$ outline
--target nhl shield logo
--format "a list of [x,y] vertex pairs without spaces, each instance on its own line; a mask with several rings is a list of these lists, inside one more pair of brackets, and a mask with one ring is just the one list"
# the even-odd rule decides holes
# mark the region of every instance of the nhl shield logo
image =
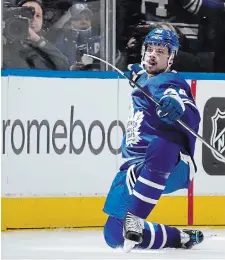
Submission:
[[[211,139],[210,141],[212,146],[218,150],[221,154],[225,155],[225,110],[223,113],[218,107],[215,113],[211,118],[212,122],[212,132]],[[212,151],[214,157],[218,160],[222,162],[225,162],[221,157],[214,152]]]

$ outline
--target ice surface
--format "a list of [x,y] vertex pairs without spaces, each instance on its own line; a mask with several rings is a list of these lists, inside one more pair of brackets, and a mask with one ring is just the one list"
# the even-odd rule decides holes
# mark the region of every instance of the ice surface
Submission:
[[148,250],[135,250],[130,253],[125,253],[120,249],[111,249],[106,245],[101,231],[86,231],[71,229],[62,229],[47,231],[21,231],[3,232],[1,237],[2,239],[2,259],[137,259],[188,259],[225,259],[225,229],[202,229],[205,235],[205,239],[203,243],[190,250],[176,249]]

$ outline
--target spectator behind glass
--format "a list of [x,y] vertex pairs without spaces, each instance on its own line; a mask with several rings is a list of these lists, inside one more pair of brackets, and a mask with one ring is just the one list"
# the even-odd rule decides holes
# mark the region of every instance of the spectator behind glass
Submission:
[[93,59],[86,56],[83,54],[88,53],[96,56],[100,56],[100,36],[95,35],[92,31],[92,18],[93,12],[84,4],[74,4],[69,10],[68,21],[63,21],[64,24],[61,24],[62,28],[58,38],[56,40],[56,45],[67,58],[68,58],[70,66],[70,70],[99,70],[99,63],[93,61]]
[[43,14],[42,4],[40,0],[34,0],[28,1],[20,1],[17,8],[9,9],[4,11],[4,18],[5,26],[4,31],[3,60],[3,68],[24,68],[39,69],[62,70],[68,70],[69,66],[66,58],[55,46],[50,43],[42,36]]
[[215,43],[215,55],[214,62],[215,72],[225,72],[225,14],[219,21],[216,28],[217,28]]

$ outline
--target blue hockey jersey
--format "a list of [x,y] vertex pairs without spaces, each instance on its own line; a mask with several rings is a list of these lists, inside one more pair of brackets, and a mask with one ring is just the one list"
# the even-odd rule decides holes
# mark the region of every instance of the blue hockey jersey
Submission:
[[[147,147],[153,135],[154,136],[159,136],[164,139],[180,145],[182,153],[193,157],[194,154],[196,138],[178,123],[177,122],[171,125],[165,123],[156,115],[156,105],[139,89],[135,87],[132,93],[131,98],[130,114],[128,120],[126,132],[122,141],[122,153],[123,163],[120,169],[125,170],[133,164],[143,161],[145,156]],[[176,91],[183,101],[185,105],[185,112],[181,120],[187,124],[191,128],[195,131],[198,132],[200,117],[199,113],[192,95],[190,87],[186,81],[181,77],[179,73],[171,72],[162,73],[148,79],[148,75],[145,71],[138,79],[137,82],[144,90],[158,102],[165,94]]]

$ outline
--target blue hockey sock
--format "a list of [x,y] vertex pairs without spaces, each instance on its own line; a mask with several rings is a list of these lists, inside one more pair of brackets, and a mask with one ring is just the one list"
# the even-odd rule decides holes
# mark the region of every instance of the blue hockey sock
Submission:
[[[145,222],[144,225],[143,238],[143,242],[136,247],[146,249],[157,249],[169,247],[174,248],[178,248],[181,246],[181,242],[180,231],[176,228],[165,225],[148,222]],[[123,231],[123,219],[119,219],[111,217],[109,217],[104,227],[104,237],[106,242],[110,247],[114,248],[119,247],[123,247],[124,242]]]
[[170,174],[161,173],[154,171],[149,170],[146,165],[142,170],[141,174],[137,179],[136,183],[134,187],[132,196],[131,197],[131,203],[129,208],[129,212],[136,216],[140,217],[141,218],[146,219],[157,203],[162,194],[164,189],[165,189],[166,182],[169,175]]
[[150,222],[145,222],[143,237],[143,242],[137,247],[148,249],[157,249],[169,247],[174,248],[180,247],[181,243],[180,231],[176,228],[161,224],[158,224]]
[[165,140],[159,137],[154,137],[151,141],[147,149],[146,154],[145,160],[142,167],[136,172],[137,179],[132,191],[131,200],[128,210],[130,213],[143,219],[146,219],[153,209],[158,202],[165,188],[167,180],[170,174],[174,169],[179,160],[180,147],[174,143]]

